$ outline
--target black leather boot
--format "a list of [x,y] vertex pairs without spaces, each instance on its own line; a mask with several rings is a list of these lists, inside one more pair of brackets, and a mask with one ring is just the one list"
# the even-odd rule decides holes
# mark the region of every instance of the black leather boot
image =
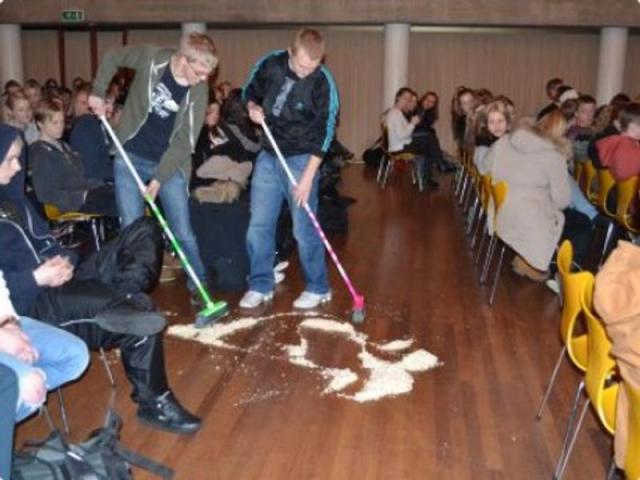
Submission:
[[171,391],[169,390],[157,397],[140,401],[137,416],[142,423],[151,427],[179,434],[192,434],[201,428],[201,420],[186,410],[177,400]]

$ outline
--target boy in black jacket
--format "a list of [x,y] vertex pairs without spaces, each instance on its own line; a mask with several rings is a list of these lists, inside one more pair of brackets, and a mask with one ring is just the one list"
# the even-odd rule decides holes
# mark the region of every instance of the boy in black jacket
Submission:
[[308,309],[331,300],[325,261],[324,246],[302,206],[305,201],[315,213],[318,203],[318,168],[334,137],[339,101],[335,81],[327,68],[321,64],[324,54],[324,41],[318,30],[302,29],[296,33],[289,49],[269,53],[254,66],[243,92],[251,119],[258,124],[266,120],[299,186],[293,190],[271,146],[265,143],[256,161],[251,187],[251,218],[247,236],[247,245],[250,263],[249,289],[240,301],[240,308],[253,308],[273,298],[274,285],[273,266],[275,254],[275,228],[282,203],[286,197],[292,214],[294,235],[298,243],[299,255],[305,278],[305,289],[294,303],[294,307]]

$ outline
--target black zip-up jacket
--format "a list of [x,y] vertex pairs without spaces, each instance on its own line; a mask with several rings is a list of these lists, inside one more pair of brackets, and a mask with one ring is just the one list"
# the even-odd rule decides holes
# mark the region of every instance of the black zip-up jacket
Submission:
[[[301,154],[311,154],[323,158],[328,150],[334,137],[339,105],[338,92],[332,75],[324,65],[320,65],[313,73],[301,79],[289,68],[289,55],[287,51],[279,50],[269,53],[260,59],[253,68],[243,90],[243,102],[251,101],[263,107],[267,122],[280,149],[285,156]],[[267,139],[263,139],[263,145],[266,150],[273,151]]]

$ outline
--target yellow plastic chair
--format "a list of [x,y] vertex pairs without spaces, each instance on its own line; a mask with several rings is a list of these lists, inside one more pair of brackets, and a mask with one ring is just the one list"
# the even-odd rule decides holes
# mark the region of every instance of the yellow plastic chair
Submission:
[[481,283],[485,283],[488,278],[493,257],[496,247],[500,244],[500,249],[499,258],[489,299],[489,305],[493,305],[496,291],[504,256],[507,246],[499,237],[496,226],[497,215],[505,200],[508,192],[508,183],[505,181],[501,181],[495,184],[491,184],[491,197],[494,207],[494,231],[488,249],[485,264],[481,278]]
[[70,212],[62,213],[55,205],[49,204],[44,204],[44,208],[45,214],[48,220],[54,223],[61,224],[70,223],[68,224],[87,223],[90,225],[95,248],[98,252],[100,250],[102,241],[104,236],[103,227],[103,223],[104,216],[98,214],[94,214],[78,212]]
[[606,333],[603,323],[592,310],[593,280],[592,274],[586,273],[591,277],[583,292],[581,299],[581,305],[587,321],[588,339],[588,356],[587,367],[583,381],[588,397],[584,404],[577,424],[567,445],[566,452],[561,459],[558,472],[555,478],[560,479],[565,471],[571,453],[575,445],[576,440],[587,412],[591,406],[603,427],[613,436],[615,429],[615,417],[619,384],[615,359],[611,355],[612,344]]
[[[536,417],[539,421],[542,417],[542,413],[550,395],[563,359],[566,354],[573,365],[583,372],[587,369],[588,343],[588,335],[584,333],[585,329],[576,327],[584,327],[581,315],[582,311],[581,298],[582,293],[592,280],[591,274],[584,272],[575,273],[571,271],[573,259],[573,246],[569,240],[564,240],[558,250],[557,261],[558,277],[562,295],[562,306],[560,326],[560,337],[563,345],[555,365]],[[576,395],[580,395],[582,390],[579,385],[579,391]]]
[[635,234],[639,233],[640,230],[635,223],[630,212],[632,204],[636,200],[638,193],[638,186],[640,179],[637,175],[624,181],[616,183],[617,191],[617,205],[615,218],[620,225],[629,231]]
[[626,391],[629,407],[628,432],[627,448],[624,469],[626,478],[630,480],[636,480],[640,479],[640,391],[636,390],[632,386],[625,382],[624,386]]
[[597,199],[597,193],[593,191],[593,182],[597,175],[597,171],[590,159],[582,163],[582,170],[579,182],[579,185],[586,198],[592,203],[596,203]]
[[386,128],[383,131],[382,147],[386,161],[382,175],[381,184],[383,190],[386,186],[389,178],[397,162],[406,162],[411,167],[412,182],[417,185],[420,192],[423,191],[422,173],[419,167],[420,156],[414,153],[404,152],[390,152],[388,148],[388,132]]
[[611,212],[607,209],[607,199],[609,194],[611,190],[615,185],[615,180],[608,169],[601,169],[597,171],[599,187],[596,204],[599,209],[607,215],[611,217],[615,217],[615,213]]

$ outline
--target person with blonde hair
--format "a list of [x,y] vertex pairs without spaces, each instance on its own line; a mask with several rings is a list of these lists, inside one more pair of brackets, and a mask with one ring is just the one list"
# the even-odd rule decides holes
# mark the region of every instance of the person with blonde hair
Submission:
[[294,235],[296,239],[305,280],[305,289],[292,305],[296,308],[309,309],[331,300],[331,294],[325,261],[324,246],[302,205],[307,202],[313,211],[317,211],[319,180],[318,169],[334,138],[339,105],[338,91],[332,75],[322,63],[325,50],[325,43],[320,31],[304,27],[296,32],[288,49],[274,51],[261,58],[253,68],[243,90],[243,99],[246,103],[251,121],[260,124],[266,121],[298,184],[297,188],[292,188],[270,144],[264,142],[255,164],[251,187],[251,216],[247,236],[247,246],[250,262],[249,288],[240,301],[240,308],[254,308],[272,299],[274,289],[275,229],[282,204],[286,199],[291,211]]
[[[112,51],[105,55],[98,70],[89,103],[95,114],[105,115],[105,97],[111,80],[121,66],[136,70],[116,132],[126,151],[142,180],[147,182],[146,193],[153,197],[160,196],[168,223],[181,245],[197,276],[206,284],[206,273],[190,220],[188,189],[191,172],[191,158],[204,119],[208,96],[208,79],[219,62],[213,40],[205,34],[192,32],[184,35],[177,50],[135,45]],[[123,228],[144,214],[144,200],[134,179],[119,153],[114,162],[114,174],[116,198]],[[189,279],[188,286],[192,293],[191,298],[193,304],[201,306],[201,300],[194,283]]]
[[549,267],[559,239],[568,238],[573,242],[576,260],[578,264],[586,252],[592,229],[591,223],[586,216],[571,208],[572,195],[567,168],[567,159],[571,149],[570,144],[564,136],[567,128],[567,121],[560,110],[555,110],[543,117],[540,122],[528,128],[522,127],[498,140],[486,156],[494,185],[504,180],[508,185],[506,199],[496,217],[496,228],[499,235],[517,254],[513,262],[513,269],[518,274],[539,282],[545,281],[549,276]]

